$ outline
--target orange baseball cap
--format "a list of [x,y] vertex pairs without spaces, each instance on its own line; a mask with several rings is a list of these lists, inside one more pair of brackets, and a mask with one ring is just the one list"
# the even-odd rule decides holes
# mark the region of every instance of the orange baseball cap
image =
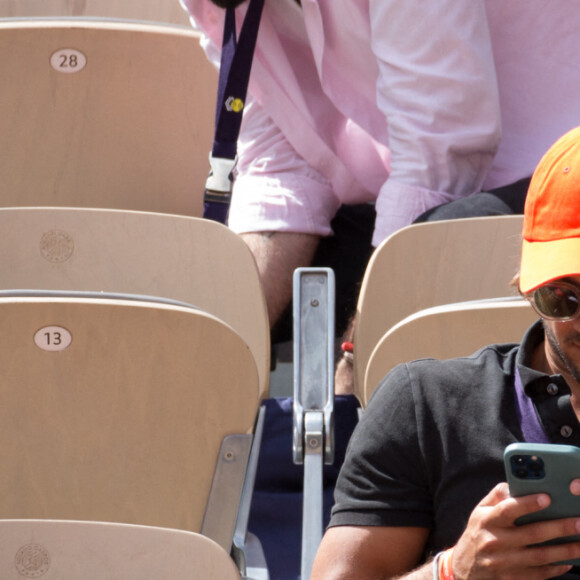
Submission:
[[520,291],[527,293],[548,282],[561,277],[580,275],[580,126],[565,134],[548,150],[539,163],[533,175],[526,198],[522,236],[523,240],[520,273]]

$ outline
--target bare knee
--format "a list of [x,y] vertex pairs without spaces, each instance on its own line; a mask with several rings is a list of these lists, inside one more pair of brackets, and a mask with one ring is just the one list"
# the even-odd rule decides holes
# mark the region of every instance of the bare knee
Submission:
[[257,232],[241,234],[242,239],[246,242],[255,257],[263,286],[267,304],[270,326],[274,325],[292,298],[292,279],[293,273],[296,268],[310,265],[320,239],[318,235],[286,232]]

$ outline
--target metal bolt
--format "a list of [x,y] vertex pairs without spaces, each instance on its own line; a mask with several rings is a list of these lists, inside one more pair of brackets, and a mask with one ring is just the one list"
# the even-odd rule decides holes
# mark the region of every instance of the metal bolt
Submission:
[[316,307],[320,306],[319,305],[319,301],[317,299],[313,299],[311,302],[311,306]]

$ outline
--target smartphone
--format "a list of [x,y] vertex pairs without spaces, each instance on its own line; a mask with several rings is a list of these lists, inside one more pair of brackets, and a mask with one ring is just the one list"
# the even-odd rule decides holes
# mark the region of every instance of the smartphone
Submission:
[[[569,445],[525,443],[515,443],[506,447],[504,454],[504,465],[511,495],[515,497],[546,492],[551,498],[551,505],[544,509],[518,518],[515,523],[519,525],[539,521],[580,516],[580,497],[570,493],[569,484],[575,478],[580,478],[580,448]],[[548,543],[562,543],[580,540],[580,534],[554,540]],[[580,558],[560,563],[580,565]]]

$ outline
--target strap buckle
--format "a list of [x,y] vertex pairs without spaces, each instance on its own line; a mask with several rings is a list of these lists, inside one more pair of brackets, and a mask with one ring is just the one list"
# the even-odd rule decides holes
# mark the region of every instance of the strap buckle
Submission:
[[204,201],[212,201],[222,203],[228,203],[231,196],[234,178],[233,174],[237,161],[237,157],[234,159],[221,158],[215,157],[210,153],[209,159],[211,168],[206,183],[204,197]]

